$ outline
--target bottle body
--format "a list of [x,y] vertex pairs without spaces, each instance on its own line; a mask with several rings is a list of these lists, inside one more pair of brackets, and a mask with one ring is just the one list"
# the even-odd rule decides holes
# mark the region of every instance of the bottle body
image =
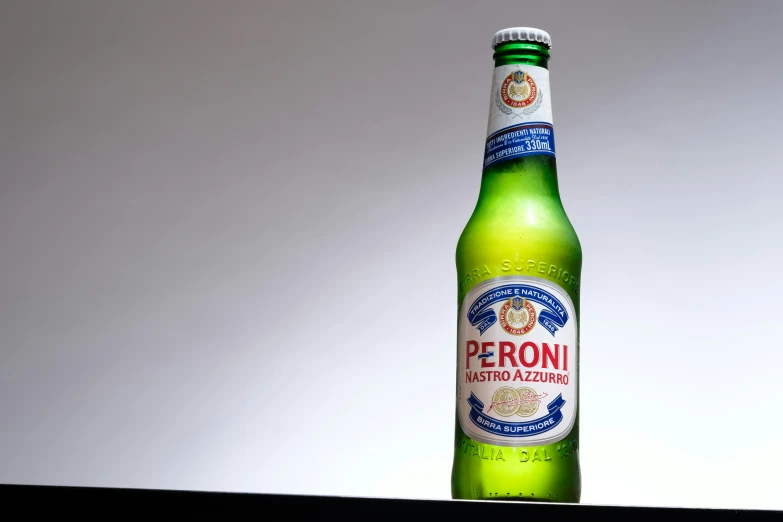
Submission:
[[[458,322],[455,445],[452,478],[452,498],[579,502],[581,491],[578,432],[579,334],[579,288],[582,258],[580,243],[563,207],[559,193],[552,133],[535,142],[531,133],[551,131],[551,111],[529,110],[540,98],[548,99],[548,74],[519,60],[522,67],[495,71],[485,163],[478,203],[457,244],[456,257],[458,280]],[[500,131],[502,144],[492,148]],[[493,111],[501,121],[493,128]],[[518,117],[526,108],[529,114]]]

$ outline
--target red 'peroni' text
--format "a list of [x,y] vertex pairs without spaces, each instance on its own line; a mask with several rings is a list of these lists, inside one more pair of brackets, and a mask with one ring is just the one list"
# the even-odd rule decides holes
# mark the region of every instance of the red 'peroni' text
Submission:
[[479,350],[479,342],[470,339],[466,344],[465,370],[470,370],[471,358],[476,357],[480,360],[481,368],[506,367],[520,367],[531,368],[539,366],[543,369],[551,368],[557,370],[568,371],[568,346],[556,344],[541,343],[541,347],[531,341],[524,342],[517,347],[512,341],[499,341],[497,345],[498,353],[496,357],[494,341],[480,343],[480,354]]

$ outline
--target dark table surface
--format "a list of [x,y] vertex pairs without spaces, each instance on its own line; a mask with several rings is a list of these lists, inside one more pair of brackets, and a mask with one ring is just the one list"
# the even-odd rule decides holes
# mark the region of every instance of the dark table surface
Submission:
[[95,514],[108,521],[122,514],[142,512],[152,515],[165,512],[204,514],[221,513],[223,518],[252,516],[270,520],[293,519],[297,520],[392,518],[403,520],[413,518],[462,519],[469,517],[475,520],[520,520],[527,517],[537,520],[565,520],[580,517],[598,521],[608,519],[627,520],[646,515],[662,520],[783,520],[783,511],[715,509],[666,508],[494,501],[463,501],[341,497],[165,490],[16,485],[0,485],[0,504],[6,513],[14,513],[20,508],[31,514],[37,511],[55,511],[63,516],[69,511],[79,515]]

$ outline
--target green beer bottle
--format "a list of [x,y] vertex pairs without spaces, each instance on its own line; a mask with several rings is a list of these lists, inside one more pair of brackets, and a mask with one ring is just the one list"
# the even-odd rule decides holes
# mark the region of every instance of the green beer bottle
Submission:
[[581,494],[578,435],[579,319],[579,285],[582,258],[579,240],[564,210],[558,190],[548,65],[551,43],[548,33],[534,28],[512,28],[497,32],[493,39],[495,61],[483,172],[478,202],[458,242],[456,253],[458,289],[457,399],[455,449],[452,473],[452,498],[578,502]]

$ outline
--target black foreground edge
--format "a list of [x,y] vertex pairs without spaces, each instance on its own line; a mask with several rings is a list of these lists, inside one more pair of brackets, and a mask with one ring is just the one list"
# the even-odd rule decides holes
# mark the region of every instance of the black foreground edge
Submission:
[[538,503],[525,502],[425,500],[235,493],[165,490],[15,485],[0,485],[0,506],[7,515],[11,508],[18,507],[29,513],[54,509],[64,515],[63,508],[78,508],[78,513],[85,515],[93,511],[103,519],[110,520],[131,512],[144,511],[151,515],[175,510],[179,514],[192,511],[205,514],[219,509],[224,516],[220,519],[248,515],[269,520],[365,519],[371,517],[386,519],[405,517],[405,521],[427,517],[454,517],[489,517],[494,520],[501,520],[495,517],[534,517],[541,520],[565,520],[572,517],[590,517],[585,520],[627,520],[646,515],[668,522],[675,520],[783,520],[783,511],[722,509],[660,508]]

